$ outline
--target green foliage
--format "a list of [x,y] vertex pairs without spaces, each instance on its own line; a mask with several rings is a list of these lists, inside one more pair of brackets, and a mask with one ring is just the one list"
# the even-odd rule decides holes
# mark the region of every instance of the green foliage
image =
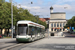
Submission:
[[6,1],[4,0],[0,0],[1,3],[2,1],[2,3]]
[[70,27],[75,27],[75,16],[74,16],[69,20],[68,20],[66,25],[65,28],[72,26]]
[[[17,7],[13,5],[13,24],[16,26],[17,21],[22,20],[29,20],[37,23],[38,22],[40,24],[45,25],[43,26],[47,27],[46,22],[43,22],[39,20],[39,16],[34,17],[36,16],[34,16],[30,13],[29,12],[27,9],[19,8],[17,8]],[[3,2],[0,2],[0,27],[1,29],[5,28],[9,28],[7,29],[11,28],[11,3],[5,2],[1,3]],[[0,1],[1,1],[2,0],[0,0]]]

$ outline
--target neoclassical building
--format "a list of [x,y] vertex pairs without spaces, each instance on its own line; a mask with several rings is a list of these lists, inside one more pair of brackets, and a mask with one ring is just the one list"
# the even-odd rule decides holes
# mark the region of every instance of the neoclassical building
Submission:
[[64,27],[66,24],[67,23],[66,18],[66,13],[64,12],[53,12],[53,7],[51,5],[50,10],[50,15],[49,26],[49,30],[50,32],[63,31],[65,30]]

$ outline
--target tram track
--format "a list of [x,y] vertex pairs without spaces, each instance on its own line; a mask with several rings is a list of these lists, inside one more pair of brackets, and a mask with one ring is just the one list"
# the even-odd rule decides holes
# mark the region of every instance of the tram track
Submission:
[[41,40],[43,39],[41,39],[33,42],[27,43],[22,43],[15,45],[8,47],[1,49],[2,50],[21,50],[21,49],[31,45]]
[[15,45],[14,43],[13,45],[11,45],[5,46],[0,48],[0,50],[4,48],[5,48]]
[[20,50],[20,48],[24,48],[22,47],[29,45],[31,43],[25,43],[27,44],[23,44],[16,46],[6,49],[9,50]]
[[[9,50],[15,48],[22,46],[23,48],[23,45],[31,44],[29,43],[18,43],[20,44],[16,44],[5,46],[6,47],[1,47],[0,50]],[[33,43],[32,41],[31,43]]]
[[0,50],[11,50],[15,49],[16,50],[20,50],[20,48],[22,48],[31,44],[35,42],[30,42],[32,43],[24,43],[16,44],[15,46],[15,44],[4,47],[0,48]]
[[8,48],[10,48],[22,45],[24,44],[12,44],[14,45],[10,45],[5,47],[0,48],[0,50],[8,50]]

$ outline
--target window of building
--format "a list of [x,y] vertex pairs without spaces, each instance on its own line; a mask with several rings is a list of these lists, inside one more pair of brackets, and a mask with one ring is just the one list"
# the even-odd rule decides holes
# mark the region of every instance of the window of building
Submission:
[[56,30],[59,31],[59,29]]
[[56,27],[56,23],[54,23],[54,27]]
[[60,30],[61,32],[61,29]]
[[56,29],[53,30],[56,31]]
[[63,25],[64,26],[65,26],[64,22]]
[[62,24],[60,22],[60,27],[62,27]]
[[53,23],[52,22],[51,27],[53,27]]
[[51,28],[51,31],[53,31],[53,28]]
[[59,27],[59,23],[57,23],[57,27]]

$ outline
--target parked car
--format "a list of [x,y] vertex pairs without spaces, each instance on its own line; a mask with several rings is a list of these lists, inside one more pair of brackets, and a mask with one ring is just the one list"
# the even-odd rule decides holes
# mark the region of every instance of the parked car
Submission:
[[2,35],[0,33],[0,38],[2,38]]

